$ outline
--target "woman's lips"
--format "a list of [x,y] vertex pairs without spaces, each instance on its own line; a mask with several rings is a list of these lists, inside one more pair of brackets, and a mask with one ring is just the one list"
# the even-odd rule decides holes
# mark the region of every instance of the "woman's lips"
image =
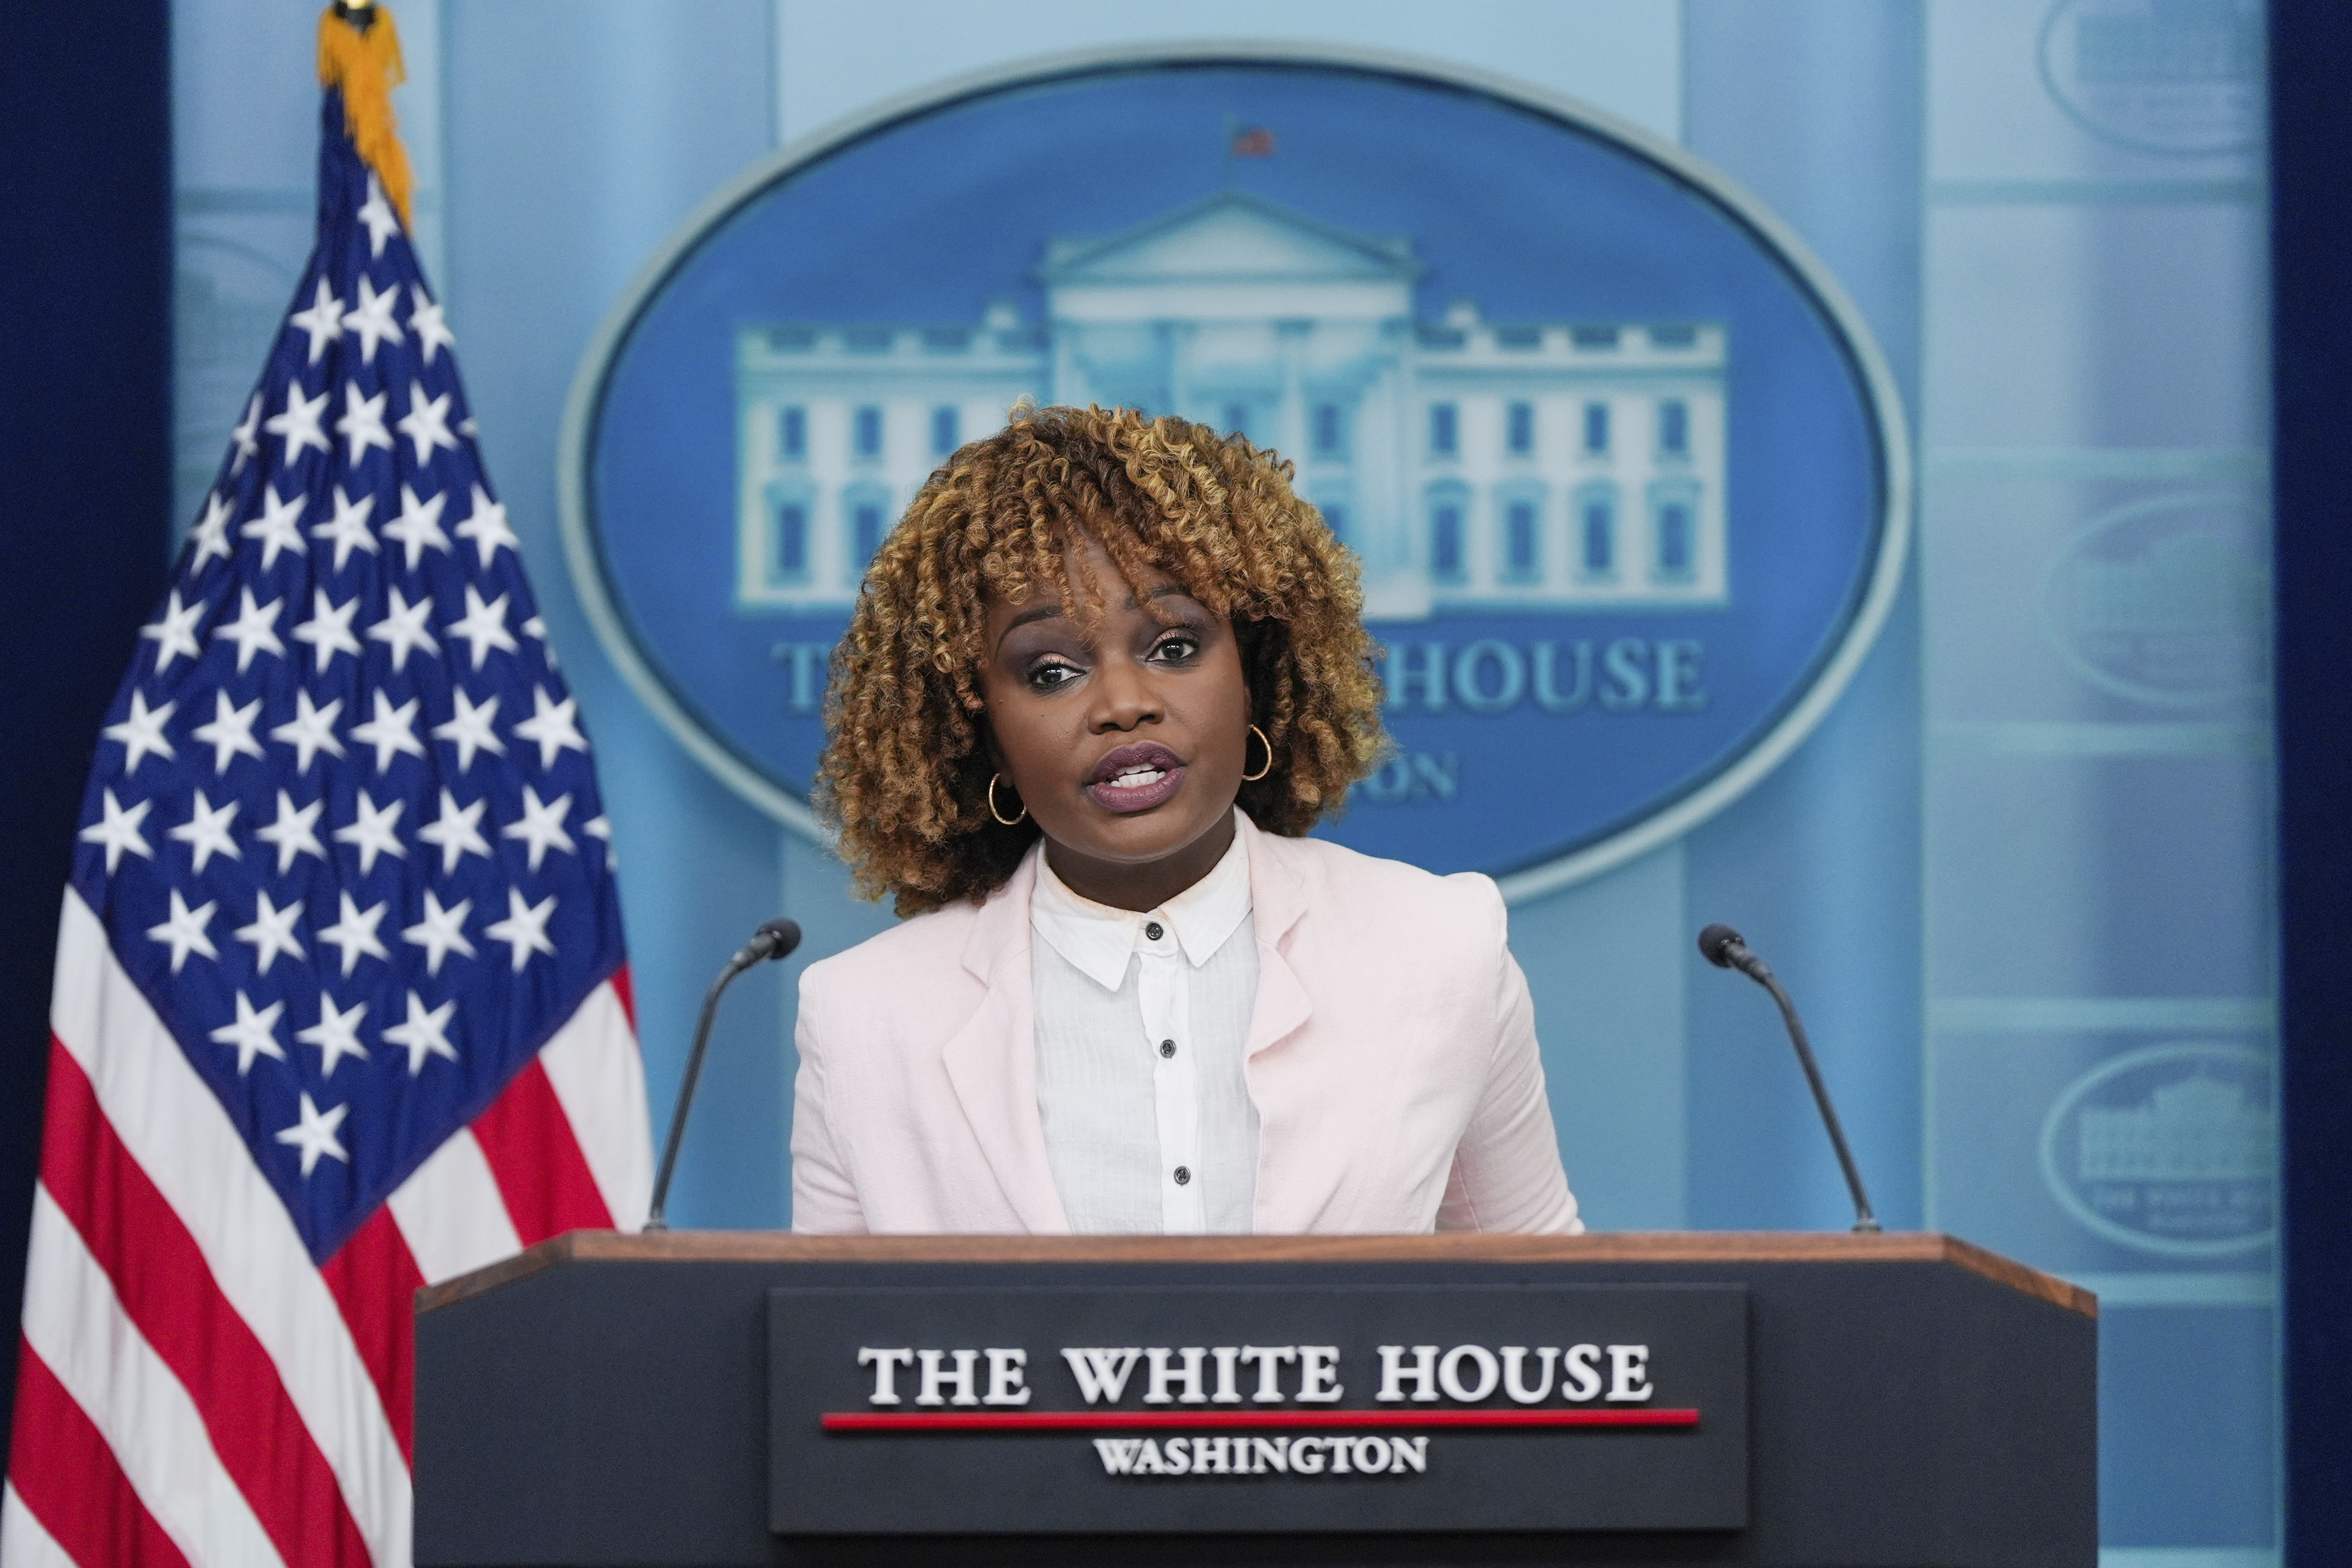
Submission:
[[1126,815],[1148,811],[1166,802],[1179,790],[1186,772],[1184,764],[1168,749],[1151,742],[1118,748],[1104,757],[1093,771],[1086,789],[1097,805],[1116,814]]

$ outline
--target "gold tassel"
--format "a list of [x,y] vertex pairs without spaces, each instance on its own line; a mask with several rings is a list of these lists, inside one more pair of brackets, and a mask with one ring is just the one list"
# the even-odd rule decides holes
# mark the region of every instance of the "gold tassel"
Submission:
[[341,89],[348,130],[361,157],[374,171],[384,194],[398,212],[404,228],[414,231],[410,206],[413,175],[407,155],[398,137],[390,92],[405,79],[397,35],[389,8],[376,4],[373,23],[364,32],[339,17],[337,5],[329,4],[319,24],[319,72],[322,86]]

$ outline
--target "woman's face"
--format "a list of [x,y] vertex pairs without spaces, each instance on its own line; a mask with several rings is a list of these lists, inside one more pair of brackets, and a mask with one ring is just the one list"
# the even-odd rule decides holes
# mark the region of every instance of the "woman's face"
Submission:
[[988,600],[982,678],[992,761],[1003,778],[996,803],[1008,816],[1024,804],[1046,837],[1055,871],[1079,895],[1123,909],[1148,910],[1189,887],[1212,868],[1232,841],[1232,809],[1244,769],[1250,713],[1239,649],[1231,625],[1193,600],[1171,576],[1147,571],[1140,603],[1101,546],[1090,540],[1066,557],[1080,603],[1098,595],[1104,613],[1089,633],[1064,615],[1051,586],[1040,585],[1021,601]]

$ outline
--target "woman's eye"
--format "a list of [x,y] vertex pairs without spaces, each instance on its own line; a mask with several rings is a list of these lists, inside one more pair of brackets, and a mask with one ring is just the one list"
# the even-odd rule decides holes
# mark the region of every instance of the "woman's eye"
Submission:
[[1076,678],[1080,672],[1074,667],[1059,663],[1047,663],[1033,668],[1027,679],[1033,689],[1043,690],[1053,689]]
[[1180,634],[1164,638],[1154,647],[1153,657],[1165,662],[1175,663],[1184,662],[1198,655],[1201,646],[1198,638],[1187,634]]

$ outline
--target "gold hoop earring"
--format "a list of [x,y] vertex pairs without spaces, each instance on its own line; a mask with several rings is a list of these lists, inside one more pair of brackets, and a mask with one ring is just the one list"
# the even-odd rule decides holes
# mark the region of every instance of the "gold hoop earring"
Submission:
[[1256,782],[1267,776],[1273,765],[1274,755],[1270,741],[1257,726],[1248,726],[1249,733],[1255,735],[1265,748],[1266,757],[1265,764],[1255,773],[1245,773],[1242,775],[1244,782]]
[[996,802],[996,788],[1002,774],[992,773],[988,787],[987,795],[988,806],[992,816],[1001,826],[1016,826],[1027,817],[1028,814],[1024,802],[1020,813],[1011,819],[1003,816]]

